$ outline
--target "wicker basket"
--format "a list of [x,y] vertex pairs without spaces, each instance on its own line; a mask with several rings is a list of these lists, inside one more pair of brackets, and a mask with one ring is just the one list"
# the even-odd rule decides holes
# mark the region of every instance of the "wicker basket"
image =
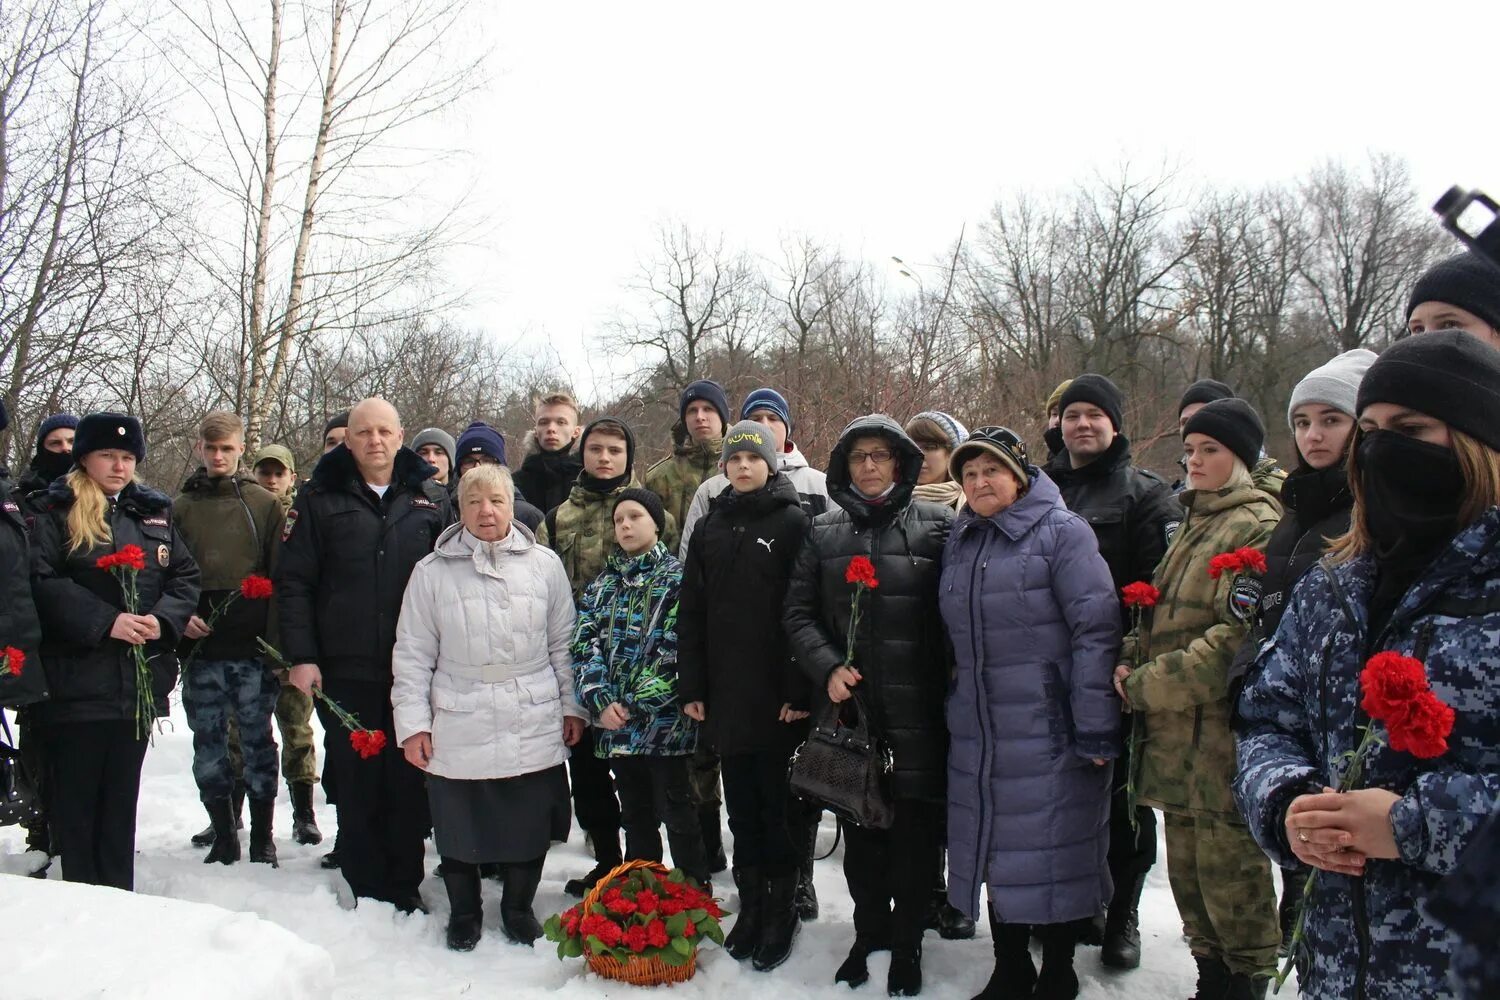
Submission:
[[[696,973],[696,948],[686,964],[678,966],[669,965],[656,956],[646,957],[633,955],[623,963],[608,954],[595,955],[585,946],[585,956],[588,967],[598,976],[639,986],[651,986],[688,981]],[[582,904],[582,912],[587,913],[599,901],[605,887],[618,877],[638,869],[649,869],[655,874],[663,877],[669,872],[661,863],[643,860],[629,860],[616,867],[587,893]]]

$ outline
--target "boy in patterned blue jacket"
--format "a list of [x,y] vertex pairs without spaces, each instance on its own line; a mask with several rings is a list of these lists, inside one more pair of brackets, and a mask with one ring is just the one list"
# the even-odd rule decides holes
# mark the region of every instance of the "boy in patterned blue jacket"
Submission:
[[620,799],[628,859],[662,860],[661,824],[665,823],[674,864],[700,883],[708,883],[708,863],[689,782],[688,759],[698,745],[698,724],[683,714],[677,695],[677,618],[683,566],[660,540],[667,520],[660,498],[646,489],[624,489],[615,499],[613,513],[616,540],[621,550],[610,556],[605,569],[583,593],[573,645],[576,693],[580,705],[590,712],[596,729],[595,754],[610,761]]

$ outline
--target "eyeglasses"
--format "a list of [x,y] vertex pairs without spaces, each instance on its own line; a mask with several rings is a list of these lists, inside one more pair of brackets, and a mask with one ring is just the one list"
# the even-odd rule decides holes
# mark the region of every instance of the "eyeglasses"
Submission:
[[874,451],[853,451],[848,454],[849,465],[856,467],[862,465],[867,461],[870,461],[877,465],[884,465],[893,461],[895,456],[891,450],[876,450]]
[[997,446],[1018,462],[1023,469],[1029,464],[1025,444],[1014,431],[1002,426],[992,425],[979,428],[972,432],[967,440],[971,442],[982,441]]

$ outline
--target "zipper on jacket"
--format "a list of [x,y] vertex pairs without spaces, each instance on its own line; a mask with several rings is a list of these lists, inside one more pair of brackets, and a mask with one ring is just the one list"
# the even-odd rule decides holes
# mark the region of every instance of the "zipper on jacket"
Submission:
[[991,751],[991,737],[986,716],[987,694],[983,686],[983,628],[980,615],[982,584],[988,560],[987,551],[993,535],[987,532],[982,539],[971,575],[969,601],[969,610],[972,634],[971,643],[974,661],[974,693],[977,722],[981,733],[977,796],[976,857],[979,881],[974,890],[976,901],[980,884],[987,884],[989,855],[986,835],[987,811],[984,806],[989,774]]
[[232,475],[231,480],[238,501],[244,513],[250,528],[257,555],[256,564],[260,564],[261,544],[258,529],[254,519],[253,513],[244,498],[238,478]]

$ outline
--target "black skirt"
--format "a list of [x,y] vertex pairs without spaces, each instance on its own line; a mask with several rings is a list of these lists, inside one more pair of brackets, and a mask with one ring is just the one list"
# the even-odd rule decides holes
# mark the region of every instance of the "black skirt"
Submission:
[[549,769],[505,779],[466,780],[427,775],[427,786],[433,824],[434,841],[440,855],[469,863],[515,863],[532,861],[545,855],[552,841],[566,841],[571,825],[569,790],[564,764]]

